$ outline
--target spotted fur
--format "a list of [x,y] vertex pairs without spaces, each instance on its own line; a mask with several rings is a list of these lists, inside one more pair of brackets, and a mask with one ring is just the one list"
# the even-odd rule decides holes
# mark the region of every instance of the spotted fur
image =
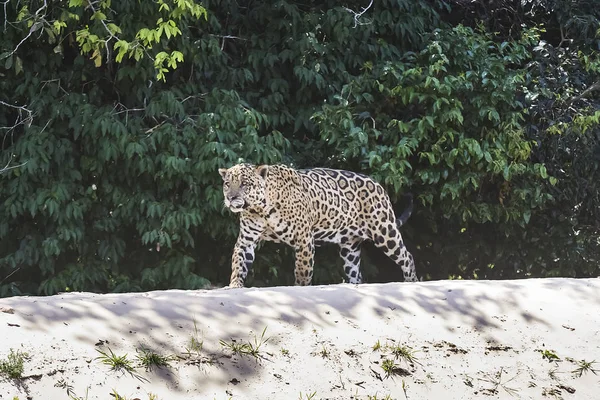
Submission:
[[417,281],[413,257],[404,245],[399,229],[412,213],[412,202],[397,221],[389,198],[382,186],[367,176],[348,171],[320,168],[297,170],[281,165],[260,165],[239,164],[227,169],[218,169],[222,177],[225,206],[235,213],[240,214],[240,232],[232,256],[232,273],[229,287],[243,287],[246,276],[255,257],[255,247],[261,241],[271,241],[288,244],[295,249],[295,285],[310,285],[312,280],[315,247],[324,242],[338,243],[344,264],[344,271],[350,283],[362,283],[362,276],[360,271],[361,243],[369,239],[397,264],[401,267],[406,281]]

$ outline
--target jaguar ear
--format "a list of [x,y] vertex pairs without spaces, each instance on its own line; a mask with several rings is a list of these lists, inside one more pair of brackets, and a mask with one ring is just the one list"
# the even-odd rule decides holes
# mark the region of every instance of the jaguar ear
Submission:
[[259,165],[255,170],[255,171],[258,175],[264,179],[268,178],[267,177],[269,165]]
[[227,169],[223,168],[219,168],[218,171],[222,178],[225,178],[227,173]]

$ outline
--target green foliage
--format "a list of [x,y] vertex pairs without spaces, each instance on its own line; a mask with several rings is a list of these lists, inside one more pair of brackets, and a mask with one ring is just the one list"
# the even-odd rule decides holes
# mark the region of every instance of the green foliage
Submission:
[[[0,296],[78,291],[115,292],[174,288],[195,289],[228,282],[231,250],[237,233],[237,220],[222,208],[221,180],[216,170],[244,160],[256,163],[286,162],[300,167],[331,166],[369,173],[383,183],[401,208],[400,193],[412,191],[420,201],[403,232],[421,273],[434,278],[460,277],[591,276],[598,274],[600,193],[599,101],[600,63],[595,48],[599,14],[596,6],[559,1],[553,6],[534,2],[501,19],[477,21],[471,15],[485,15],[494,4],[447,7],[455,2],[401,0],[376,2],[360,16],[365,2],[257,2],[250,7],[231,1],[160,0],[156,1],[47,2],[32,0],[6,3],[0,39]],[[292,252],[283,246],[265,245],[258,253],[249,285],[291,284]],[[339,282],[342,276],[336,249],[318,251],[315,283]],[[400,273],[387,274],[384,258],[365,250],[364,273],[369,281],[399,279]]]
[[[437,209],[439,217],[450,218],[455,215],[466,227],[469,222],[482,223],[489,222],[528,223],[532,210],[543,205],[550,197],[532,187],[549,177],[543,164],[528,163],[531,153],[531,142],[524,137],[523,122],[523,107],[515,97],[524,79],[524,71],[511,69],[507,65],[522,63],[528,54],[526,49],[537,37],[529,31],[523,42],[495,44],[490,35],[460,26],[448,31],[434,31],[430,45],[418,54],[405,54],[405,61],[384,63],[373,68],[342,89],[339,104],[326,106],[315,117],[324,138],[341,156],[340,162],[353,158],[365,169],[373,169],[377,177],[397,193],[407,187],[418,190],[421,205]],[[508,189],[515,195],[508,196]]]
[[[523,30],[520,39],[508,42],[499,40],[481,28],[477,30],[459,25],[451,29],[433,30],[429,46],[417,53],[407,53],[398,61],[364,66],[364,73],[342,89],[334,104],[325,106],[313,116],[332,154],[340,154],[334,161],[339,167],[350,164],[369,172],[387,185],[394,197],[403,191],[417,192],[422,208],[418,211],[421,228],[415,241],[419,244],[416,258],[436,267],[449,257],[457,267],[450,274],[466,277],[526,276],[552,273],[546,266],[559,260],[564,264],[564,257],[549,258],[548,247],[532,251],[526,247],[538,247],[547,230],[556,227],[555,219],[542,230],[531,233],[525,228],[535,215],[542,218],[553,211],[560,168],[549,168],[539,157],[539,141],[531,137],[531,110],[541,105],[529,101],[549,93],[531,78],[536,65],[535,52],[542,42],[537,29]],[[598,116],[596,111],[593,115],[571,116],[569,127],[576,127],[580,135],[597,142]],[[593,269],[578,269],[568,275],[588,275],[595,267],[592,247],[598,248],[598,224],[579,239],[588,241],[585,263]],[[597,215],[599,203],[596,190],[586,190],[582,195]],[[587,158],[588,174],[598,174],[598,160]],[[563,249],[573,249],[569,242],[551,249],[555,255]],[[562,123],[548,127],[545,137],[562,128]],[[566,181],[566,185],[580,191],[582,186]],[[518,249],[514,248],[516,236],[521,242]],[[596,215],[588,215],[586,221],[593,221]],[[470,242],[468,250],[461,243]]]

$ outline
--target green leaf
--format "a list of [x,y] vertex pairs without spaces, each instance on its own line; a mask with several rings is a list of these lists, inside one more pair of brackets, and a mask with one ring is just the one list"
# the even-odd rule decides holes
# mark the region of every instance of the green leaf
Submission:
[[530,210],[526,210],[523,214],[523,218],[525,223],[528,224],[530,220],[531,215],[531,211]]
[[15,75],[19,75],[23,70],[23,65],[22,60],[19,56],[15,57]]

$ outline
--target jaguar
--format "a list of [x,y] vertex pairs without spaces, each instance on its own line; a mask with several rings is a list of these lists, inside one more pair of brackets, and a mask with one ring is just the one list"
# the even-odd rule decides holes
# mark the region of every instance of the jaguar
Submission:
[[413,211],[412,197],[409,195],[409,206],[396,218],[389,196],[380,184],[366,175],[349,171],[325,168],[297,169],[284,165],[255,165],[243,163],[217,170],[223,179],[224,206],[234,213],[239,214],[239,234],[232,253],[232,271],[229,288],[243,287],[249,270],[255,258],[255,248],[262,240],[290,245],[295,250],[295,285],[310,285],[312,281],[315,247],[327,242],[339,245],[339,254],[344,264],[344,271],[349,283],[361,284],[363,280],[360,268],[362,241],[371,241],[402,269],[405,281],[417,281],[414,260],[404,243],[399,229],[408,219]]

